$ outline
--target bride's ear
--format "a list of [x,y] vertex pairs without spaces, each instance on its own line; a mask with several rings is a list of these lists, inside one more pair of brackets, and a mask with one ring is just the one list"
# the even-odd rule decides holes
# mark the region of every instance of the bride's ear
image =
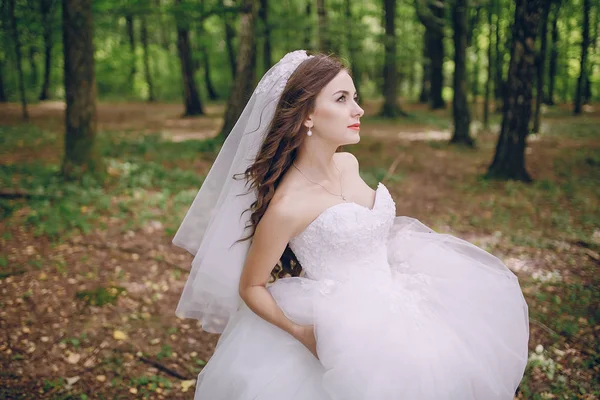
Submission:
[[306,128],[311,129],[314,125],[314,121],[313,123],[312,116],[310,115],[304,120],[303,124]]

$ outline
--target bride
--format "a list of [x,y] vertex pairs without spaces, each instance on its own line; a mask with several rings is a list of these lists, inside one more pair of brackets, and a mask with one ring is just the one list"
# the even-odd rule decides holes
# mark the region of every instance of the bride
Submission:
[[338,151],[340,146],[358,143],[362,109],[357,102],[356,91],[348,70],[334,57],[297,51],[287,54],[264,75],[222,148],[173,241],[196,256],[176,312],[178,316],[198,319],[206,331],[222,333],[215,352],[198,377],[195,399],[217,400],[256,399],[265,400],[402,399],[511,400],[524,373],[528,355],[528,309],[516,277],[498,258],[467,242],[447,234],[438,234],[413,218],[396,216],[395,203],[386,186],[380,182],[374,191],[360,178],[358,161],[352,153]]

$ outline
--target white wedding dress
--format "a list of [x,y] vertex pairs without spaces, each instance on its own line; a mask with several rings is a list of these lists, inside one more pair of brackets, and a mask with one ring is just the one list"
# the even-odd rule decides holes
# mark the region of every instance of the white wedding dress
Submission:
[[319,360],[288,333],[264,321],[243,305],[227,326],[212,357],[199,375],[195,400],[382,400],[391,399],[414,400],[511,400],[523,375],[528,355],[528,309],[516,277],[501,261],[479,248],[450,235],[436,233],[415,219],[395,216],[395,204],[386,186],[378,183],[373,209],[354,203],[341,203],[328,208],[289,244],[302,265],[306,276],[280,279],[270,286],[269,290],[288,317],[301,324],[314,324]]

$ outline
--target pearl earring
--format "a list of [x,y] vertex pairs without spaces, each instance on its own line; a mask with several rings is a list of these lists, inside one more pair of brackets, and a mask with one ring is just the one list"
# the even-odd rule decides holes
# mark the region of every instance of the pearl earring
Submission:
[[307,132],[307,136],[312,136],[312,132],[309,127],[309,130]]

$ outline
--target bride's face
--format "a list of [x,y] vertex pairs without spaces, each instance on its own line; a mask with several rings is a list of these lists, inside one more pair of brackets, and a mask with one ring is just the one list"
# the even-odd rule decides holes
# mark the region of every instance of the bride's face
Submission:
[[358,143],[360,139],[359,132],[360,117],[364,114],[364,110],[358,105],[356,95],[356,90],[351,77],[346,71],[342,71],[323,88],[316,98],[314,111],[309,117],[308,125],[312,125],[311,129],[315,135],[319,135],[320,137],[333,143],[338,146],[342,145]]

